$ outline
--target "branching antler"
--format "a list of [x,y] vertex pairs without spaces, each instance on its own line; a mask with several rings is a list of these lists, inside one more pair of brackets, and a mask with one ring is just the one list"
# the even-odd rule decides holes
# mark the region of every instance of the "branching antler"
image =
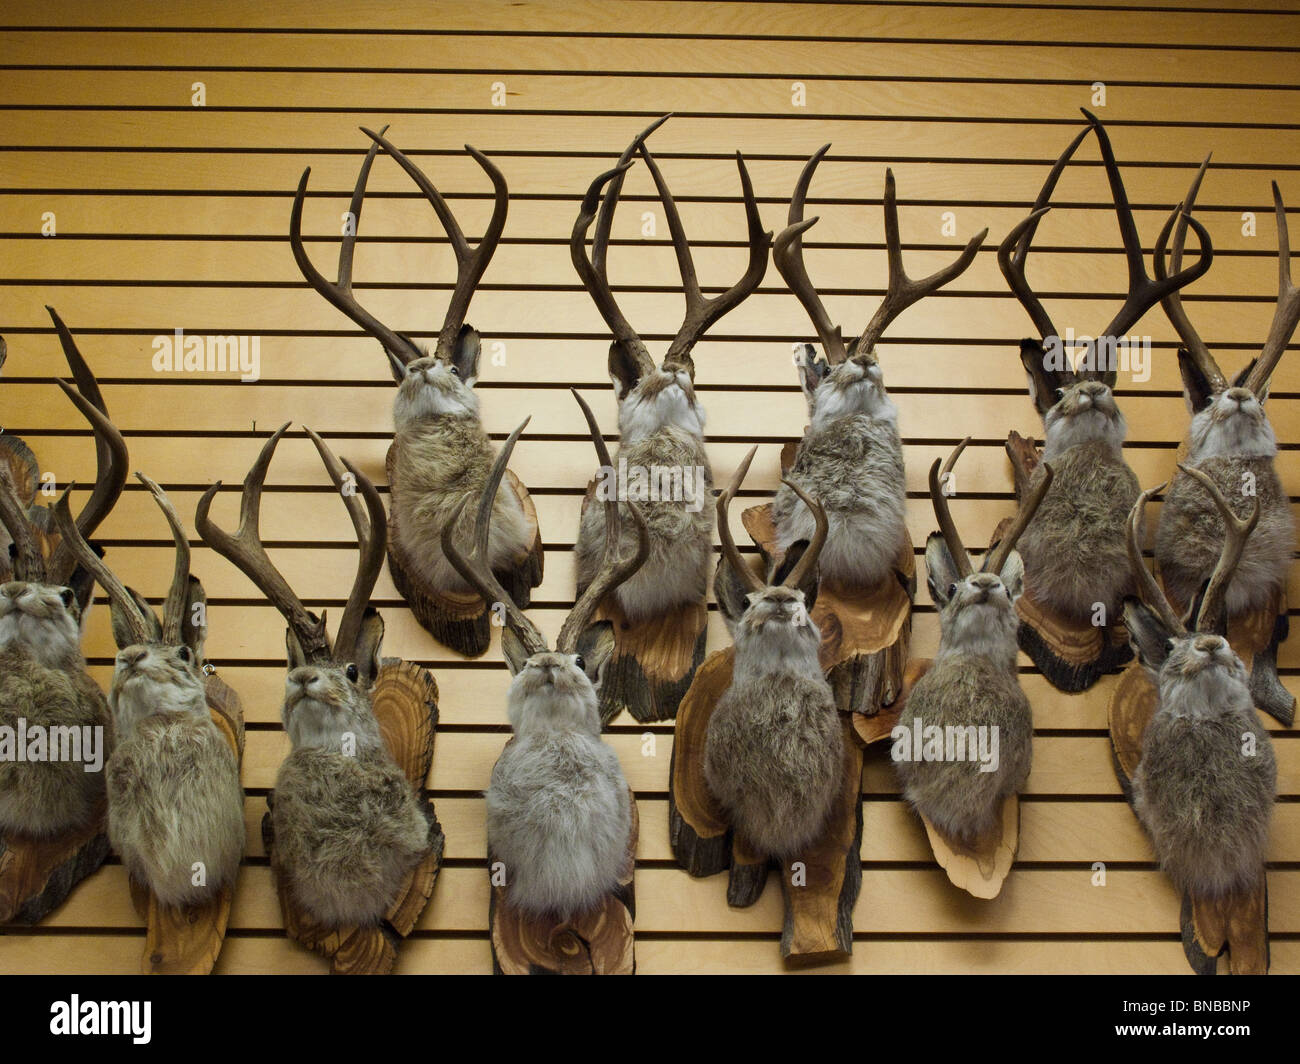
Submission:
[[959,575],[964,578],[973,575],[974,569],[949,509],[948,499],[943,490],[944,482],[953,469],[957,460],[972,440],[969,436],[960,442],[941,466],[941,460],[936,458],[931,467],[928,478],[931,501],[942,537]]
[[0,522],[12,541],[14,579],[42,583],[45,579],[45,566],[43,556],[28,515],[16,488],[7,470],[0,468]]
[[[870,353],[890,323],[907,308],[951,282],[970,266],[988,233],[987,227],[972,238],[954,263],[920,280],[909,279],[903,264],[897,208],[895,180],[891,169],[887,169],[883,204],[888,265],[888,280],[886,294],[865,329],[852,348],[852,353]],[[834,366],[851,355],[843,342],[841,330],[833,324],[808,274],[803,258],[802,236],[819,218],[803,219],[803,212],[808,188],[816,167],[830,147],[829,143],[813,154],[801,173],[791,199],[787,227],[776,239],[773,257],[779,271],[812,320],[828,361]]]
[[[647,137],[669,118],[666,114],[636,136],[620,158],[616,167],[596,177],[585,194],[572,232],[570,244],[572,263],[615,338],[635,361],[642,374],[655,368],[645,345],[616,304],[608,278],[606,262],[613,215],[626,173],[638,152],[646,162],[663,206],[679,267],[686,304],[684,319],[665,356],[665,364],[676,364],[691,368],[690,352],[709,327],[749,296],[764,278],[772,234],[763,230],[748,170],[739,151],[736,156],[745,205],[748,230],[749,260],[745,273],[737,283],[715,297],[705,298],[701,292],[688,241],[673,196],[645,142]],[[596,223],[590,259],[586,253],[586,233],[594,219]]]
[[1145,538],[1144,513],[1146,505],[1152,497],[1164,491],[1167,483],[1141,492],[1130,513],[1126,528],[1126,541],[1139,599],[1157,613],[1168,630],[1176,636],[1187,635],[1187,629],[1168,601],[1142,556],[1142,544]]
[[1050,488],[1054,477],[1054,471],[1049,464],[1044,463],[1042,478],[1021,506],[1012,524],[993,551],[986,557],[982,568],[984,572],[999,573],[1014,549],[1018,540],[1032,520]]
[[1300,290],[1291,280],[1289,234],[1285,209],[1277,183],[1273,182],[1272,187],[1278,231],[1279,291],[1276,311],[1261,355],[1245,382],[1245,386],[1261,397],[1265,394],[1269,380],[1300,320]]
[[728,513],[730,503],[742,484],[758,448],[755,444],[741,462],[726,489],[720,493],[716,501],[716,516],[722,554],[739,579],[744,583],[748,594],[760,592],[767,586],[744,560],[737,548],[729,526]]
[[[619,560],[622,528],[617,497],[605,500],[605,541],[601,561],[596,574],[580,596],[564,622],[557,640],[557,649],[566,654],[575,650],[579,638],[586,629],[599,603],[611,592],[627,580],[644,564],[650,549],[648,525],[640,509],[634,503],[628,502],[628,509],[637,527],[638,543],[636,551],[627,559]],[[570,389],[585,416],[601,467],[611,471],[614,467],[592,410],[576,389]]]
[[137,479],[148,489],[167,520],[173,537],[176,557],[172,581],[164,606],[162,628],[164,643],[177,647],[183,643],[183,626],[186,620],[185,613],[189,595],[189,582],[191,554],[187,536],[178,514],[170,500],[159,485],[141,472],[136,472]]
[[232,536],[210,520],[211,502],[222,486],[220,480],[205,491],[198,504],[195,521],[198,532],[207,544],[245,573],[283,616],[298,641],[307,660],[318,663],[330,661],[332,656],[324,616],[318,617],[306,608],[266,553],[259,533],[260,505],[265,478],[277,445],[291,423],[286,422],[269,439],[243,481],[238,529]]

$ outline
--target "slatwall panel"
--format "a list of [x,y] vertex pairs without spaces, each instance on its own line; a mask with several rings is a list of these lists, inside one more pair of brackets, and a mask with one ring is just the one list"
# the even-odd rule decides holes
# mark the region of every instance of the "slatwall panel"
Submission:
[[[972,434],[954,512],[968,542],[982,541],[1013,507],[1006,432],[1040,433],[1015,350],[1029,323],[997,273],[995,243],[1017,222],[1102,81],[1107,121],[1148,248],[1206,150],[1215,155],[1197,210],[1213,236],[1218,262],[1185,302],[1219,359],[1234,370],[1263,342],[1277,285],[1269,178],[1300,208],[1300,19],[1289,0],[1042,0],[1032,3],[385,2],[208,0],[176,6],[11,1],[0,16],[0,328],[10,344],[0,423],[28,439],[60,483],[94,475],[90,439],[48,377],[64,370],[43,304],[55,304],[79,338],[139,468],[161,481],[186,516],[211,480],[238,483],[271,427],[295,421],[271,472],[263,528],[277,561],[310,605],[338,612],[352,576],[349,524],[298,424],[312,425],[381,484],[393,389],[379,349],[301,283],[286,240],[289,205],[301,169],[313,167],[305,227],[315,260],[327,269],[356,169],[368,144],[356,126],[393,124],[389,135],[427,170],[472,235],[480,232],[491,206],[486,180],[461,147],[467,140],[494,157],[512,187],[507,231],[469,315],[499,358],[479,383],[485,425],[498,441],[527,413],[534,417],[512,464],[534,495],[549,556],[532,615],[553,637],[573,596],[572,540],[593,457],[567,387],[579,385],[612,438],[617,418],[605,371],[606,330],[570,267],[567,238],[582,190],[653,116],[675,111],[652,145],[679,200],[706,290],[728,286],[744,267],[744,219],[732,152],[745,151],[766,225],[779,229],[801,162],[824,141],[834,144],[813,185],[808,265],[845,330],[864,326],[885,281],[880,195],[887,163],[897,174],[903,239],[914,276],[938,267],[984,225],[992,236],[973,267],[946,291],[902,315],[883,342],[880,355],[905,434],[911,536],[920,545],[933,524],[923,480],[931,460]],[[885,972],[1183,972],[1177,904],[1115,782],[1104,724],[1111,680],[1073,698],[1056,693],[1021,659],[1037,725],[1019,861],[998,901],[977,903],[946,884],[880,750],[868,756],[856,953],[835,970]],[[404,972],[489,971],[482,789],[507,733],[502,702],[509,677],[495,646],[482,661],[459,661],[416,626],[385,572],[375,593],[388,621],[387,650],[432,667],[443,695],[433,779],[449,857],[433,901],[399,965]],[[286,741],[278,725],[284,626],[241,574],[200,545],[194,559],[212,602],[210,653],[247,705],[247,854],[220,971],[317,972],[324,964],[285,941],[258,826]],[[623,718],[610,731],[641,808],[636,951],[642,972],[779,971],[780,900],[774,884],[752,910],[729,911],[721,878],[694,882],[671,862],[665,821],[671,725],[642,728]],[[762,444],[745,494],[758,499],[776,487],[780,446],[801,434],[805,413],[789,353],[810,327],[773,268],[759,290],[696,350],[715,472],[726,477],[751,443]],[[359,296],[392,326],[421,337],[436,334],[453,274],[449,248],[432,212],[396,165],[381,156],[372,176],[355,266]],[[1058,322],[1088,333],[1107,321],[1126,282],[1103,174],[1091,139],[1063,177],[1030,267]],[[137,969],[143,936],[113,859],[41,927],[0,936],[0,970],[123,972]],[[641,167],[630,173],[615,227],[610,270],[625,311],[655,348],[674,333],[681,313],[671,246],[641,236],[642,212],[658,208]],[[1145,485],[1167,478],[1186,423],[1170,326],[1157,311],[1144,322],[1156,346],[1150,380],[1120,379],[1132,464]],[[1281,777],[1270,872],[1274,972],[1300,971],[1300,744],[1275,729]],[[116,571],[159,599],[172,564],[164,523],[134,481],[102,531]],[[176,330],[261,337],[261,381],[153,372],[152,339]],[[1300,487],[1300,357],[1281,366],[1270,403],[1285,484]],[[93,612],[86,645],[97,677],[107,685],[114,650],[103,607]],[[933,653],[939,626],[921,584],[913,652]],[[1300,638],[1281,652],[1284,683],[1300,691]],[[1258,235],[1243,236],[1241,212],[1258,212]],[[655,732],[657,756],[642,757],[642,732]],[[1095,861],[1108,865],[1107,887],[1091,885]],[[57,237],[39,235],[45,211],[56,216]],[[192,83],[205,83],[206,107],[191,105]],[[792,83],[804,83],[807,106],[792,106]],[[218,516],[233,520],[233,493],[225,492]],[[505,83],[505,107],[492,106],[493,82]],[[711,647],[727,638],[715,618]]]

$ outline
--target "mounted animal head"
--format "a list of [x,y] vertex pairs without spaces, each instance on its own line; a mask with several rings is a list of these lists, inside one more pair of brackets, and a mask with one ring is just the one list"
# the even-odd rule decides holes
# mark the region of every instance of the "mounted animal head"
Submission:
[[135,476],[149,490],[168,522],[175,547],[175,568],[160,619],[142,595],[122,584],[81,535],[71,517],[66,491],[56,505],[55,518],[60,533],[79,563],[91,574],[109,596],[114,639],[118,649],[109,700],[120,739],[129,737],[141,719],[159,713],[208,714],[204,685],[203,647],[206,634],[206,599],[201,583],[190,572],[190,550],[185,530],[172,504],[159,485],[138,471]]
[[778,584],[767,584],[747,565],[738,550],[731,533],[728,516],[730,503],[741,486],[757,450],[756,445],[745,456],[727,488],[719,495],[716,505],[717,522],[723,559],[731,573],[720,573],[718,582],[738,580],[744,593],[744,607],[733,627],[738,650],[743,652],[744,646],[753,635],[760,635],[768,649],[773,640],[811,649],[815,656],[821,634],[809,617],[816,595],[818,560],[826,541],[829,525],[823,508],[795,482],[787,477],[782,479],[806,506],[814,521],[813,537]]
[[305,428],[345,505],[355,531],[359,550],[358,568],[332,644],[326,630],[326,617],[308,610],[267,555],[259,530],[261,497],[267,472],[278,443],[290,425],[285,423],[270,437],[242,484],[239,528],[231,535],[210,519],[210,507],[222,483],[212,484],[199,501],[195,524],[204,541],[248,576],[285,619],[288,668],[283,720],[294,748],[309,747],[337,750],[344,734],[351,733],[358,749],[383,749],[369,694],[381,664],[380,652],[384,629],[381,615],[368,604],[384,560],[388,524],[381,499],[372,482],[345,458],[340,462],[317,433]]
[[[1088,124],[1070,143],[1050,171],[1029,215],[1010,232],[998,249],[998,262],[1005,279],[1037,328],[1040,338],[1021,340],[1021,359],[1027,373],[1030,395],[1047,428],[1049,453],[1091,439],[1107,439],[1118,447],[1127,429],[1111,394],[1117,379],[1117,344],[1151,307],[1204,274],[1213,260],[1207,234],[1199,222],[1189,219],[1201,239],[1202,257],[1190,268],[1165,277],[1157,255],[1157,280],[1147,276],[1141,242],[1109,137],[1101,121],[1084,109]],[[1112,195],[1128,271],[1128,289],[1122,306],[1096,338],[1081,343],[1084,351],[1077,358],[1066,349],[1066,342],[1026,279],[1026,259],[1039,222],[1049,209],[1050,197],[1067,163],[1090,132],[1095,132]],[[1166,221],[1160,243],[1168,239],[1177,211]]]
[[[358,174],[349,209],[351,224],[342,241],[336,282],[331,282],[314,267],[303,245],[300,222],[311,168],[304,170],[295,196],[290,223],[290,239],[294,257],[305,278],[317,292],[383,345],[395,380],[400,384],[394,412],[399,424],[406,418],[440,414],[477,416],[479,402],[471,390],[478,377],[480,336],[465,320],[472,296],[499,243],[508,209],[508,189],[502,173],[480,152],[466,144],[466,150],[492,180],[495,206],[486,231],[473,250],[442,195],[421,169],[384,137],[387,125],[377,134],[362,126],[362,131],[373,141]],[[367,181],[375,157],[381,146],[409,174],[434,209],[447,234],[458,267],[452,295],[432,354],[404,334],[392,330],[359,304],[354,295],[352,274],[353,258]]]
[[1249,517],[1238,518],[1212,479],[1198,468],[1179,464],[1181,471],[1199,481],[1212,498],[1225,526],[1225,538],[1218,562],[1197,600],[1192,603],[1185,617],[1179,618],[1142,559],[1145,505],[1151,497],[1164,490],[1165,484],[1142,493],[1132,509],[1127,529],[1127,545],[1139,596],[1125,600],[1124,613],[1131,642],[1142,663],[1156,681],[1161,691],[1162,706],[1196,689],[1200,692],[1197,704],[1212,705],[1224,684],[1245,687],[1248,679],[1244,665],[1225,639],[1227,621],[1226,594],[1234,571],[1260,515],[1258,498]]
[[1023,591],[1023,565],[1014,545],[1034,516],[1052,483],[1053,473],[1050,465],[1044,466],[1044,474],[1022,505],[1009,529],[986,555],[978,572],[964,547],[951,514],[946,492],[954,466],[971,439],[967,437],[958,445],[943,464],[936,457],[929,472],[929,491],[939,530],[928,537],[926,548],[927,585],[940,614],[943,649],[982,654],[1002,650],[1009,644],[1013,659],[1019,621],[1013,604]]
[[[442,530],[441,543],[447,559],[483,599],[504,611],[503,654],[514,676],[509,695],[509,718],[516,733],[531,728],[544,731],[579,728],[595,734],[601,731],[596,686],[612,645],[590,622],[600,602],[641,567],[649,553],[649,530],[637,505],[626,503],[637,529],[637,548],[630,557],[619,559],[622,527],[617,498],[605,499],[605,542],[601,566],[564,621],[553,652],[542,634],[502,587],[487,562],[492,507],[503,474],[518,437],[531,419],[526,419],[509,436],[498,455],[478,501],[472,548],[467,556],[455,541],[454,529],[470,498],[467,494]],[[575,389],[573,393],[583,412],[602,468],[612,468],[611,458],[592,411]]]
[[[40,505],[26,505],[8,474],[0,470],[0,521],[9,537],[9,579],[0,586],[0,649],[20,641],[50,664],[62,663],[72,656],[79,658],[79,618],[90,598],[94,583],[79,566],[70,545],[55,532],[52,512]],[[117,502],[125,484],[128,456],[123,438],[110,419],[98,385],[66,326],[53,308],[48,307],[76,385],[75,389],[62,379],[54,380],[91,425],[95,443],[97,468],[94,488],[73,524],[82,540],[88,540]]]
[[[637,136],[624,151],[617,166],[594,179],[584,197],[570,237],[571,259],[584,285],[614,336],[609,355],[609,370],[620,406],[619,420],[621,437],[626,443],[652,433],[665,424],[674,424],[697,436],[702,435],[705,415],[695,396],[692,349],[712,324],[737,306],[758,287],[765,273],[772,234],[763,230],[751,182],[741,152],[736,154],[747,216],[749,259],[745,274],[734,286],[709,299],[702,295],[688,241],[673,197],[644,140],[671,116],[662,117]],[[686,305],[684,319],[659,367],[617,305],[607,274],[606,261],[612,221],[626,173],[638,152],[648,167],[662,204],[676,254]],[[595,221],[590,258],[586,249],[587,231]]]
[[[1285,209],[1277,183],[1271,183],[1277,227],[1279,270],[1279,288],[1275,314],[1261,353],[1229,381],[1189,319],[1178,291],[1171,291],[1161,302],[1183,343],[1178,354],[1185,395],[1192,416],[1189,461],[1216,456],[1275,457],[1277,440],[1264,408],[1271,377],[1300,321],[1300,290],[1291,280],[1288,224]],[[1209,162],[1208,156],[1195,176],[1175,226],[1169,269],[1179,272],[1186,234],[1197,194]],[[1165,276],[1165,232],[1155,248],[1155,266],[1157,279]]]
[[920,280],[909,279],[903,265],[894,176],[887,168],[883,205],[888,266],[887,292],[862,334],[845,346],[840,326],[834,325],[806,269],[803,257],[803,234],[819,221],[819,217],[804,219],[805,198],[816,167],[831,147],[827,143],[811,157],[801,173],[791,199],[786,229],[775,240],[773,258],[779,272],[805,309],[821,342],[825,360],[818,360],[814,347],[806,343],[799,374],[814,426],[859,412],[876,415],[894,410],[885,393],[881,369],[876,358],[875,345],[893,320],[910,306],[957,278],[971,265],[988,232],[987,227],[970,240],[955,263]]

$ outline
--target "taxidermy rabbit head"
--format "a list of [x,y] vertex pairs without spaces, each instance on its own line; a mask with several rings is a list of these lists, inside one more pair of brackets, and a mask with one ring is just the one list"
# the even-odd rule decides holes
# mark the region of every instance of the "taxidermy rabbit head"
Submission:
[[210,505],[221,485],[219,481],[205,492],[198,506],[195,524],[206,543],[245,573],[285,618],[288,666],[283,721],[294,749],[309,747],[338,751],[348,736],[358,753],[384,748],[372,707],[370,691],[381,664],[380,651],[384,628],[381,615],[368,604],[385,556],[387,518],[374,484],[345,458],[340,462],[317,433],[305,428],[346,506],[357,536],[360,556],[357,572],[332,644],[328,636],[325,616],[308,611],[266,554],[258,529],[262,488],[277,445],[290,424],[286,422],[267,442],[243,483],[239,529],[233,535],[216,526],[209,518]]
[[[1291,280],[1289,235],[1285,209],[1277,183],[1272,183],[1279,254],[1279,290],[1274,318],[1260,355],[1229,381],[1189,319],[1178,291],[1169,292],[1162,303],[1183,344],[1178,353],[1186,400],[1192,417],[1188,458],[1192,464],[1210,458],[1274,458],[1277,452],[1277,440],[1264,408],[1270,380],[1300,320],[1300,291]],[[1178,215],[1169,266],[1176,274],[1180,267],[1186,234],[1199,187],[1209,163],[1208,156],[1198,171]],[[1164,277],[1165,233],[1154,251],[1157,277]],[[1206,237],[1201,235],[1203,255],[1211,252]]]
[[56,525],[79,562],[100,584],[109,596],[114,638],[118,648],[109,700],[119,741],[131,739],[136,726],[147,716],[162,713],[187,713],[207,717],[208,711],[203,682],[203,645],[206,634],[205,597],[201,583],[190,574],[190,551],[184,528],[170,500],[155,482],[137,471],[136,476],[150,492],[166,518],[172,533],[176,555],[172,582],[160,620],[143,596],[123,585],[76,530],[64,496],[56,507]]
[[[25,506],[9,476],[0,470],[0,523],[9,537],[9,560],[13,579],[0,586],[0,651],[19,644],[34,658],[52,667],[83,663],[79,647],[81,614],[89,601],[93,584],[78,565],[70,544],[54,534],[51,511],[37,505]],[[89,422],[95,439],[97,467],[94,489],[74,523],[81,538],[88,540],[115,504],[125,484],[128,456],[124,440],[109,418],[97,381],[82,357],[68,329],[53,308],[48,308],[76,385],[75,389],[60,378],[55,381]],[[67,508],[66,493],[62,503]]]
[[989,230],[985,229],[971,239],[957,260],[950,266],[916,282],[908,277],[903,266],[893,170],[887,169],[884,198],[885,230],[888,258],[889,280],[886,296],[861,335],[846,345],[839,326],[834,326],[808,274],[803,258],[803,236],[820,218],[803,219],[806,195],[816,167],[831,147],[828,143],[818,150],[805,165],[792,195],[786,229],[776,238],[772,259],[789,287],[803,305],[816,330],[825,357],[820,361],[812,345],[804,344],[799,372],[814,431],[841,417],[862,413],[874,418],[896,419],[896,410],[885,390],[881,368],[876,358],[875,346],[889,324],[909,306],[954,280],[970,266]]
[[[490,178],[494,192],[493,214],[478,246],[472,250],[446,201],[422,170],[384,137],[387,125],[378,133],[361,127],[372,143],[359,172],[349,209],[351,224],[341,244],[337,280],[332,283],[313,266],[302,242],[301,221],[310,168],[303,172],[295,197],[290,224],[291,246],[301,272],[316,291],[383,345],[399,390],[393,409],[398,428],[412,420],[436,415],[478,418],[478,401],[472,389],[479,375],[480,335],[465,322],[471,298],[499,243],[507,216],[508,190],[504,176],[486,156],[467,144],[466,149]],[[360,305],[352,291],[352,262],[369,172],[381,147],[409,174],[434,209],[446,231],[457,263],[457,277],[449,305],[432,354],[407,336],[391,329]]]
[[1014,670],[1019,622],[1014,603],[1023,590],[1023,566],[1014,546],[1038,509],[1051,484],[1053,475],[1049,464],[1011,526],[976,571],[962,543],[948,505],[947,489],[955,463],[971,440],[967,436],[942,465],[936,457],[929,474],[929,491],[940,530],[928,537],[926,549],[927,583],[933,600],[940,610],[941,638],[939,657],[952,653],[978,655],[1002,660]]
[[[1127,429],[1111,395],[1117,379],[1117,344],[1151,307],[1207,272],[1212,256],[1206,251],[1193,267],[1165,276],[1160,255],[1156,255],[1156,280],[1147,276],[1138,231],[1109,138],[1101,121],[1085,109],[1088,126],[1079,133],[1053,165],[1029,216],[1010,232],[998,250],[998,262],[1004,277],[1039,331],[1040,339],[1021,340],[1021,359],[1027,372],[1030,395],[1046,425],[1045,458],[1050,460],[1071,447],[1096,440],[1111,444],[1117,454]],[[1062,337],[1026,279],[1025,266],[1032,240],[1064,167],[1089,133],[1095,131],[1118,218],[1129,277],[1128,290],[1122,307],[1096,339],[1086,343],[1081,356],[1073,362]],[[1177,212],[1167,220],[1158,245],[1162,248],[1176,219]],[[1200,223],[1189,219],[1206,249],[1208,237]]]
[[[591,619],[602,599],[639,570],[649,552],[649,532],[643,515],[635,504],[627,504],[638,531],[638,548],[630,558],[618,559],[621,524],[617,499],[604,501],[606,522],[605,553],[599,571],[578,599],[562,627],[553,652],[542,634],[506,593],[486,563],[491,521],[492,503],[515,443],[530,419],[526,419],[512,433],[498,454],[477,507],[474,547],[467,556],[455,542],[455,524],[470,499],[466,495],[442,531],[442,548],[454,567],[485,601],[504,608],[503,653],[514,677],[509,693],[508,714],[514,732],[582,730],[598,735],[601,727],[595,688],[610,648],[588,634]],[[607,469],[613,464],[592,411],[576,390],[571,390],[585,415],[601,465]]]
[[[748,224],[749,262],[744,276],[734,286],[710,299],[702,295],[684,228],[671,193],[644,140],[670,117],[665,115],[637,136],[623,153],[616,167],[596,177],[586,192],[571,235],[571,256],[576,270],[614,336],[609,355],[609,369],[620,408],[619,425],[622,442],[633,442],[669,425],[701,438],[706,418],[694,391],[694,364],[690,352],[711,325],[753,293],[764,276],[772,234],[763,230],[752,186],[742,155],[736,152]],[[613,217],[626,173],[638,152],[646,164],[658,190],[679,265],[686,302],[685,317],[661,364],[657,366],[644,344],[618,307],[607,275],[606,258]],[[587,231],[596,222],[590,257],[586,249]]]

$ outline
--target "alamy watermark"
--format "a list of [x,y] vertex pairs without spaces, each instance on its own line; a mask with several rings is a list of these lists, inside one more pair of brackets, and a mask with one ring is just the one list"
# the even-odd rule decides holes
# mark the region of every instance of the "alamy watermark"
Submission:
[[989,773],[997,771],[1000,761],[1000,745],[999,728],[995,726],[924,725],[921,717],[913,717],[911,728],[901,722],[891,730],[891,758],[895,761],[919,762],[923,761],[978,762],[980,772]]
[[598,470],[595,497],[597,501],[642,502],[658,501],[685,502],[688,512],[699,512],[705,503],[708,492],[705,467],[701,466],[650,466],[630,465],[625,458],[620,458],[616,467],[604,465]]
[[0,762],[29,763],[56,762],[81,762],[86,773],[102,770],[104,759],[104,728],[100,726],[60,725],[56,726],[28,725],[26,718],[20,717],[16,726],[0,726]]
[[1123,372],[1129,374],[1134,384],[1149,381],[1151,374],[1151,336],[1104,336],[1096,338],[1084,335],[1076,336],[1072,328],[1067,328],[1064,337],[1055,335],[1045,338],[1043,366],[1046,372]]
[[242,382],[257,382],[260,378],[260,336],[224,335],[186,336],[183,328],[178,328],[170,335],[161,335],[153,338],[152,368],[159,373],[196,373],[200,372],[237,373]]

